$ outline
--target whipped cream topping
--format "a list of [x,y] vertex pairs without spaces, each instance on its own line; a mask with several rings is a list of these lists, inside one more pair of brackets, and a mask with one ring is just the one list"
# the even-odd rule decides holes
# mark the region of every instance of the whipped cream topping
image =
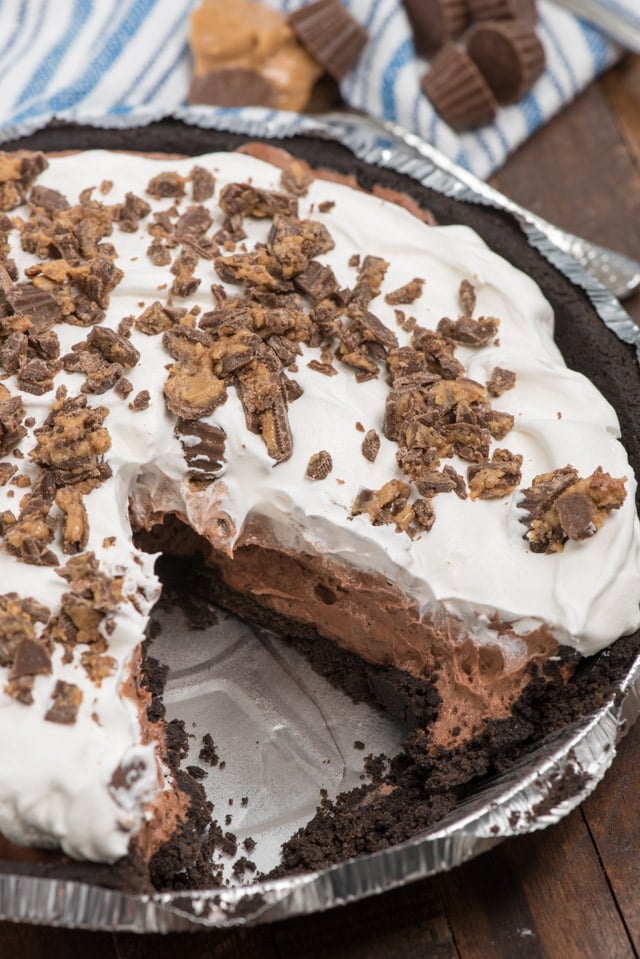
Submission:
[[[105,456],[114,476],[85,497],[90,529],[88,544],[106,575],[123,577],[122,597],[107,641],[117,667],[96,686],[76,655],[54,651],[52,675],[37,675],[30,706],[0,692],[0,832],[17,843],[59,847],[74,857],[110,861],[121,857],[169,783],[151,744],[142,744],[138,706],[123,693],[150,610],[160,593],[151,557],[131,545],[131,519],[144,525],[151,513],[175,512],[231,555],[249,519],[265,517],[283,546],[333,556],[359,569],[383,574],[426,614],[443,609],[468,622],[478,642],[504,642],[487,624],[495,612],[521,636],[546,622],[558,640],[589,656],[640,625],[640,527],[635,511],[635,480],[621,443],[616,413],[586,378],[568,370],[553,340],[553,314],[536,284],[488,249],[477,235],[463,226],[429,227],[392,203],[319,179],[299,201],[299,214],[324,222],[336,245],[318,259],[332,268],[341,286],[353,286],[357,273],[349,263],[353,254],[382,256],[389,264],[381,293],[370,307],[396,334],[401,346],[410,342],[383,296],[418,276],[425,279],[423,295],[406,309],[421,326],[434,329],[442,316],[459,316],[458,289],[463,278],[473,283],[477,296],[476,314],[500,318],[497,342],[478,350],[460,347],[456,352],[472,379],[485,384],[496,365],[516,372],[516,385],[493,404],[514,416],[514,428],[500,444],[523,457],[521,487],[529,486],[535,476],[570,463],[585,477],[601,466],[614,477],[627,476],[627,498],[592,539],[568,543],[560,554],[532,554],[520,522],[519,491],[501,500],[462,500],[453,494],[435,496],[436,525],[413,539],[389,526],[373,526],[366,515],[351,516],[352,503],[363,488],[377,489],[391,478],[402,477],[396,462],[396,445],[384,437],[382,427],[388,387],[383,377],[357,384],[353,370],[336,362],[337,375],[328,377],[308,366],[320,353],[303,345],[294,377],[304,392],[288,406],[294,455],[276,465],[261,438],[247,429],[244,411],[234,388],[205,421],[226,431],[225,458],[217,479],[199,492],[189,486],[184,454],[162,394],[170,359],[159,336],[130,331],[142,360],[126,374],[134,389],[127,400],[111,392],[89,398],[89,406],[108,406],[111,447]],[[265,189],[280,189],[280,170],[246,155],[214,154],[194,159],[162,160],[98,151],[53,158],[37,183],[60,191],[74,204],[81,190],[108,180],[114,184],[102,202],[120,203],[129,191],[145,199],[154,211],[167,210],[175,200],[150,198],[145,189],[151,177],[172,170],[186,177],[197,164],[216,176],[216,195],[204,204],[214,218],[211,235],[223,224],[216,200],[226,182],[248,182]],[[174,276],[168,267],[153,266],[147,255],[150,217],[132,234],[115,227],[111,237],[124,278],[112,293],[104,324],[115,330],[125,316],[137,316],[155,301],[166,302]],[[56,611],[69,584],[51,567],[27,565],[0,551],[0,575],[4,591],[32,597]],[[44,720],[57,679],[76,684],[84,693],[75,723],[66,725]],[[51,391],[39,397],[20,391],[13,376],[4,380],[12,395],[19,394],[35,424],[20,445],[27,454],[36,444],[32,431],[43,423],[53,400]],[[211,284],[221,283],[210,260],[200,259],[195,274],[203,280],[195,292],[173,304],[212,310]],[[333,469],[322,481],[304,477],[310,457],[323,449],[331,454]],[[271,221],[245,218],[246,248],[266,240]],[[382,444],[373,464],[361,454],[362,430],[376,429]],[[63,355],[88,332],[62,323],[56,326]],[[10,253],[22,271],[39,260],[21,250],[18,231],[11,232]],[[54,381],[76,396],[84,380],[82,374],[60,372]],[[0,510],[16,509],[21,493],[10,484],[0,488]],[[150,394],[149,407],[132,412],[129,400],[144,389]],[[512,640],[505,660],[522,657],[525,644]],[[34,479],[38,470],[27,457],[17,465]],[[8,669],[0,667],[0,689],[9,681]],[[464,475],[467,466],[454,457],[450,463]],[[51,546],[62,557],[60,538]]]

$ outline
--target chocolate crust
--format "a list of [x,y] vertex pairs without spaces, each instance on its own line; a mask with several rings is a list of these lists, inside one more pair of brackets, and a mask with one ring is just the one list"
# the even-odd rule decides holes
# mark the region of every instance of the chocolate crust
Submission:
[[[205,541],[174,517],[167,518],[164,525],[141,534],[139,544],[155,552],[165,540],[179,545],[180,555],[162,554],[156,567],[166,593],[180,603],[188,602],[190,615],[200,602],[205,609],[212,600],[242,617],[277,632],[306,657],[318,672],[357,701],[364,701],[389,713],[404,728],[404,751],[387,762],[381,757],[373,758],[369,764],[374,773],[371,782],[341,795],[334,801],[323,799],[314,818],[283,845],[282,863],[270,874],[270,878],[311,869],[320,869],[353,856],[370,853],[407,840],[441,821],[455,806],[524,760],[529,754],[601,708],[624,677],[638,654],[640,639],[637,634],[621,639],[603,654],[585,660],[568,647],[561,648],[557,662],[549,663],[543,673],[535,672],[508,719],[490,721],[482,731],[460,747],[436,752],[425,750],[425,731],[438,713],[440,698],[435,686],[425,680],[420,682],[397,668],[370,664],[321,636],[314,627],[294,622],[253,602],[249,596],[232,591],[207,561],[210,550]],[[567,685],[562,670],[568,663],[575,672]]]
[[[407,752],[392,763],[388,781],[395,787],[390,797],[375,797],[363,806],[362,799],[373,792],[375,785],[345,796],[339,804],[326,806],[302,835],[295,836],[285,847],[284,863],[286,870],[317,868],[348,856],[380,849],[436,822],[472,789],[509,768],[547,737],[554,736],[603,704],[629,669],[640,648],[640,634],[622,638],[606,652],[580,662],[568,688],[548,676],[534,678],[517,704],[512,718],[493,723],[462,752],[451,751],[437,769],[418,761],[420,726],[428,722],[429,712],[436,706],[428,685],[419,692],[401,677],[379,668],[350,669],[354,696],[384,703],[407,727]],[[640,404],[639,375],[634,351],[607,330],[588,298],[526,242],[518,222],[510,214],[478,204],[451,199],[391,170],[372,169],[339,144],[322,142],[322,165],[354,177],[365,189],[376,185],[409,195],[421,208],[430,209],[441,224],[462,223],[472,228],[496,251],[532,277],[543,289],[556,314],[556,340],[568,364],[588,376],[617,411],[630,462],[640,474]],[[4,145],[6,149],[122,149],[196,154],[236,148],[250,138],[188,127],[174,120],[136,130],[108,131],[69,126],[53,126],[30,137]],[[30,864],[0,863],[0,871],[62,877],[141,891],[150,888],[147,869],[133,854],[113,868],[73,862]],[[187,829],[153,863],[153,882],[164,889],[182,882],[171,878],[201,839],[204,808],[196,809],[193,829]],[[344,672],[344,663],[338,663],[336,652],[312,630],[300,631],[294,642],[313,654],[316,667],[329,676]],[[302,138],[276,141],[293,154],[318,164],[318,142]],[[208,881],[197,865],[189,881],[200,886]],[[372,811],[381,827],[373,831],[363,828]],[[430,799],[425,799],[424,780],[429,781]],[[263,620],[265,625],[282,628],[284,624]],[[401,826],[397,825],[401,808],[406,811]],[[246,605],[238,611],[256,616]],[[240,600],[227,595],[227,606]]]

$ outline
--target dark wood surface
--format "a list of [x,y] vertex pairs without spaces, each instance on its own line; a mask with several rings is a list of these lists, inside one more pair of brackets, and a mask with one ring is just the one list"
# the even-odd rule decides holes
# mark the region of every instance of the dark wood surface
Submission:
[[[622,743],[612,769],[585,804],[553,828],[511,840],[456,870],[384,895],[323,914],[252,929],[164,936],[80,932],[0,922],[0,957],[59,959],[90,956],[94,959],[189,959],[211,957],[266,959],[389,959],[432,959],[623,959],[640,956],[640,726],[634,727]],[[521,204],[575,233],[640,258],[640,58],[629,57],[586,92],[517,152],[491,182]],[[626,304],[631,315],[640,323],[640,294]]]

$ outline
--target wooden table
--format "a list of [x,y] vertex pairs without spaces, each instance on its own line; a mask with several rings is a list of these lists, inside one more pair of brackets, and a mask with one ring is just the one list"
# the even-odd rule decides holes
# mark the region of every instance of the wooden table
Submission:
[[[91,933],[0,923],[0,957],[62,959],[90,956],[94,959],[191,959],[209,957],[265,959],[413,959],[421,956],[430,959],[621,959],[640,955],[640,724],[629,733],[609,774],[583,806],[551,829],[511,840],[452,872],[328,913],[247,930],[145,937],[129,934]],[[577,234],[640,258],[640,58],[629,57],[577,100],[514,155],[494,179],[494,185],[521,204]],[[640,324],[640,294],[626,304],[630,313]]]

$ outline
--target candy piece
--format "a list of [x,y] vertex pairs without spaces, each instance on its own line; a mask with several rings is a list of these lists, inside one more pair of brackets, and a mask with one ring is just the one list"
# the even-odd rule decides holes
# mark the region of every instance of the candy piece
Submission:
[[494,119],[497,109],[497,105],[491,90],[480,72],[464,50],[457,44],[450,42],[444,46],[431,62],[430,68],[421,81],[422,89],[442,118],[455,130],[460,130],[487,124]]
[[352,16],[339,0],[316,0],[289,15],[289,22],[300,42],[315,59],[335,80],[340,81],[355,64],[368,40],[368,33]]
[[191,14],[189,39],[194,58],[193,82],[189,94],[189,102],[226,106],[262,105],[288,110],[302,110],[307,106],[315,83],[321,75],[321,67],[300,44],[283,14],[253,0],[204,0]]
[[257,71],[246,68],[220,69],[192,79],[188,95],[188,102],[229,107],[254,105],[273,106],[274,92],[271,83]]
[[420,56],[430,57],[443,47],[445,43],[457,37],[465,28],[470,20],[466,0],[404,0],[404,4],[412,29],[416,51]]
[[523,20],[532,25],[536,23],[538,19],[536,0],[467,0],[468,10],[472,21],[485,20],[518,19]]
[[488,21],[475,25],[470,31],[467,38],[467,53],[484,77],[498,102],[504,105],[518,101],[543,71],[545,63],[544,48],[534,29],[523,21]]

